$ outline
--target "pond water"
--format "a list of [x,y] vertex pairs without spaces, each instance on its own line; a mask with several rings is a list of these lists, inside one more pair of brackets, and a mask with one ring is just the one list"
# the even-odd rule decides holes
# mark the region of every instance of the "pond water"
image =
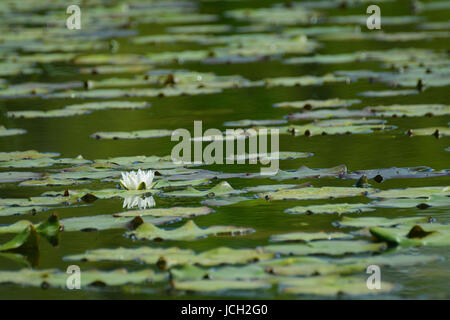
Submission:
[[[127,132],[136,130],[185,128],[193,132],[194,121],[202,120],[204,130],[209,128],[226,129],[225,121],[282,119],[290,113],[313,112],[327,108],[275,108],[273,104],[294,101],[338,99],[360,99],[348,110],[362,110],[369,106],[416,105],[445,105],[448,101],[448,33],[449,5],[440,10],[430,6],[412,12],[408,1],[380,1],[382,30],[368,30],[365,24],[367,3],[349,1],[346,7],[331,5],[335,1],[305,2],[292,2],[291,12],[299,12],[301,8],[319,13],[318,18],[308,18],[312,25],[295,16],[296,22],[287,23],[288,16],[268,12],[251,20],[230,15],[230,11],[247,8],[286,8],[283,1],[185,1],[156,6],[152,10],[173,10],[178,22],[151,13],[150,4],[144,1],[129,1],[130,11],[116,15],[102,11],[98,0],[81,7],[82,19],[91,19],[79,30],[65,30],[65,13],[64,0],[45,7],[44,2],[30,1],[16,12],[5,4],[0,5],[1,21],[0,66],[20,62],[22,72],[0,73],[5,82],[0,89],[0,126],[25,129],[25,134],[0,137],[0,152],[33,150],[59,153],[58,158],[75,158],[79,155],[89,160],[139,156],[168,156],[176,143],[168,136],[145,139],[95,139],[90,136],[96,132]],[[201,228],[220,225],[250,228],[255,232],[241,235],[211,235],[202,239],[151,241],[125,237],[123,228],[87,232],[66,230],[60,233],[58,246],[54,246],[42,236],[38,250],[0,253],[0,271],[59,269],[64,272],[71,263],[79,265],[82,273],[95,269],[107,271],[125,268],[130,272],[147,269],[163,274],[154,263],[145,264],[135,261],[68,261],[66,257],[101,248],[180,248],[202,252],[220,247],[252,249],[277,244],[269,239],[273,235],[297,232],[341,232],[353,237],[351,241],[374,241],[370,235],[357,233],[363,228],[340,227],[335,224],[343,218],[383,217],[391,219],[406,217],[433,217],[438,224],[450,223],[448,193],[443,192],[442,205],[423,209],[413,206],[402,208],[376,207],[370,212],[335,214],[289,214],[284,211],[292,207],[342,203],[372,203],[375,199],[363,195],[336,199],[296,200],[250,200],[223,206],[208,205],[215,212],[190,219]],[[445,187],[449,185],[449,139],[443,131],[442,136],[405,134],[410,129],[448,127],[450,119],[448,110],[438,115],[367,117],[387,120],[385,125],[396,126],[368,133],[313,135],[307,138],[301,130],[298,135],[280,133],[280,151],[313,153],[312,157],[280,160],[280,170],[295,170],[302,166],[313,168],[330,168],[345,164],[348,174],[358,170],[425,166],[444,173],[440,176],[420,178],[415,177],[384,179],[380,184],[369,177],[369,186],[381,191],[417,187]],[[57,84],[94,82],[93,89],[75,88],[73,92],[93,92],[104,89],[96,86],[102,79],[143,77],[156,74],[155,70],[169,70],[162,74],[164,79],[175,70],[187,70],[224,76],[239,76],[253,82],[269,78],[315,76],[354,70],[402,73],[415,84],[395,87],[390,86],[400,77],[363,76],[359,79],[311,85],[253,85],[221,88],[217,93],[162,96],[80,97],[56,96],[70,89],[50,90],[42,94],[6,95],[6,88],[25,83],[52,83]],[[70,290],[51,286],[44,290],[41,286],[6,283],[3,273],[0,277],[0,298],[116,299],[257,298],[283,299],[336,298],[336,294],[317,295],[312,292],[292,294],[276,282],[268,288],[241,290],[212,290],[208,292],[170,289],[169,280],[116,286],[83,286],[81,290]],[[382,283],[392,283],[396,288],[387,292],[361,291],[348,298],[450,298],[449,240],[437,245],[395,247],[391,245],[379,255],[372,252],[349,252],[345,255],[311,255],[318,258],[339,260],[351,257],[376,257],[392,254],[439,256],[437,261],[394,266],[381,266]],[[250,48],[247,57],[271,56],[240,63],[208,63],[205,59],[218,58],[218,53],[178,64],[171,59],[159,64],[154,53],[212,50],[221,47],[247,48],[246,39],[240,47],[231,39],[218,43],[185,42],[173,39],[166,43],[138,43],[132,40],[142,36],[185,34],[190,32],[168,28],[199,24],[229,26],[223,30],[206,29],[206,33],[192,33],[213,38],[245,33],[240,27],[253,26],[255,33],[267,34],[267,41]],[[88,203],[80,201],[71,205],[57,205],[36,214],[8,215],[1,213],[8,205],[0,205],[0,224],[5,227],[23,219],[39,224],[55,211],[61,220],[76,217],[87,217],[124,212],[122,197],[113,197]],[[308,40],[317,45],[311,52],[297,53],[282,48],[278,54],[269,54],[271,36],[281,38],[290,30],[323,26],[358,26],[350,19],[341,25],[332,17],[363,16],[362,35],[346,36],[345,31],[309,33]],[[118,176],[83,180],[84,184],[52,186],[25,186],[19,182],[0,183],[0,199],[37,197],[48,191],[118,188]],[[151,104],[151,108],[95,110],[86,114],[63,117],[22,118],[7,116],[7,112],[30,110],[44,111],[61,109],[69,105],[115,100],[120,101],[144,101]],[[237,190],[260,185],[311,183],[313,187],[353,187],[357,180],[335,177],[276,180],[267,177],[255,179],[236,177],[221,179]],[[79,59],[54,58],[61,51],[80,57],[102,53],[108,56],[135,54],[153,58],[140,64],[134,59],[116,62],[121,65],[145,66],[148,70],[81,73],[79,69],[109,64],[106,60],[84,64]],[[386,52],[393,49],[429,49],[432,53],[395,60],[396,52],[377,59],[359,58],[351,61],[323,63],[312,61],[301,63],[286,63],[289,58],[361,52]],[[166,190],[154,196],[155,208],[182,207],[198,207],[208,197],[164,197]],[[443,76],[443,83],[434,84],[432,76],[423,90],[407,95],[364,97],[359,94],[367,91],[416,90],[415,82],[427,75]],[[189,166],[190,171],[202,169],[227,173],[259,173],[260,164]],[[78,164],[55,164],[39,167],[7,165],[1,162],[0,173],[18,171],[53,174],[63,168],[73,167]],[[171,87],[162,83],[134,84],[105,85],[105,89],[160,88]],[[423,39],[377,39],[373,34],[425,33]],[[44,28],[62,31],[48,38],[30,34]],[[389,23],[389,17],[421,17],[421,21]],[[318,119],[313,115],[305,120],[292,120],[280,126],[304,125]],[[365,268],[350,275],[364,283],[368,277]],[[96,50],[79,46],[81,42],[107,45]],[[37,17],[47,15],[59,24],[48,26]],[[15,235],[0,232],[0,244],[10,241]],[[159,227],[173,229],[184,225],[187,219]],[[96,37],[98,29],[113,33],[106,40]],[[111,32],[117,29],[137,32],[122,37]],[[433,31],[424,28],[435,22],[447,22],[447,27],[437,25]],[[96,35],[86,39],[69,36],[91,32]],[[40,71],[23,74],[29,63]],[[196,189],[209,189],[219,182],[210,179],[210,183]],[[420,69],[419,75],[408,76],[408,68]],[[203,15],[190,21],[181,19],[195,13]],[[140,15],[132,7],[141,4],[144,9]],[[27,22],[14,15],[36,18]],[[14,40],[12,25],[16,26],[18,38]],[[51,61],[39,60],[35,54],[41,54]],[[273,43],[273,53],[283,44]],[[66,47],[73,43],[76,47],[70,52]],[[187,79],[197,86],[201,81]],[[116,171],[129,171],[125,165]],[[31,42],[47,45],[32,47]],[[45,47],[51,44],[58,45],[52,49]],[[254,197],[258,192],[244,195]]]

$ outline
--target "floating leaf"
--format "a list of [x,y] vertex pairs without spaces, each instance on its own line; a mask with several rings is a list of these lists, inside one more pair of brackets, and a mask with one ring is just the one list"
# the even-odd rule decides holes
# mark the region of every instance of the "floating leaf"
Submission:
[[289,233],[276,235],[272,235],[270,238],[271,241],[280,242],[287,241],[291,241],[296,242],[294,241],[306,242],[314,240],[321,240],[344,239],[348,239],[353,237],[352,235],[338,232],[331,233],[319,232],[295,232],[293,233]]
[[95,215],[97,216],[74,217],[60,220],[60,224],[64,226],[64,231],[96,231],[110,229],[128,229],[134,227],[136,222],[137,226],[143,223],[142,222],[156,225],[176,222],[182,219],[181,218],[172,216],[160,217],[146,217],[133,219],[126,217],[114,217],[111,215]]
[[68,117],[82,115],[87,114],[91,111],[87,110],[79,110],[59,109],[54,109],[56,110],[44,111],[31,110],[21,111],[11,111],[6,113],[6,116],[12,118],[24,118],[28,119],[35,118],[47,118],[64,117]]
[[367,91],[359,93],[359,95],[366,97],[388,97],[397,96],[412,95],[417,94],[420,92],[417,90],[384,90],[382,91]]
[[244,119],[246,120],[233,121],[229,121],[224,123],[223,125],[227,127],[240,127],[257,126],[274,125],[283,124],[287,123],[287,120],[279,119],[281,120],[252,120]]
[[19,250],[21,251],[36,250],[39,246],[40,238],[36,230],[33,225],[29,225],[24,228],[22,232],[21,232],[12,239],[4,244],[0,245],[0,251],[15,251]]
[[368,196],[372,198],[384,198],[388,199],[397,198],[427,198],[433,195],[441,195],[450,196],[450,187],[440,187],[435,186],[431,187],[418,187],[402,189],[396,189],[386,190],[375,193],[371,192]]
[[[119,269],[112,271],[84,270],[80,279],[80,287],[84,288],[88,286],[118,286],[128,284],[137,284],[161,281],[168,277],[164,274],[156,274],[152,269],[130,272],[124,269]],[[23,269],[18,271],[0,271],[0,283],[12,283],[20,285],[41,287],[46,286],[63,288],[67,288],[67,283],[68,277],[67,273],[52,269],[48,270],[41,270]]]
[[407,134],[411,136],[434,136],[438,138],[442,136],[449,136],[450,134],[450,128],[444,127],[430,127],[432,128],[428,128],[414,129],[408,130]]
[[136,229],[125,234],[126,236],[141,240],[153,240],[157,241],[164,240],[192,240],[205,237],[209,235],[232,235],[243,234],[253,232],[253,229],[230,226],[214,226],[206,228],[200,228],[190,219],[186,224],[176,229],[170,230],[161,229],[149,223],[143,223]]
[[175,281],[173,285],[174,289],[178,290],[189,291],[210,292],[214,292],[228,290],[246,290],[267,289],[271,287],[271,285],[265,282],[261,281],[245,281],[241,280],[237,281],[229,280],[198,280],[196,281]]
[[227,195],[233,195],[238,194],[244,191],[233,189],[231,185],[227,181],[223,181],[212,188],[208,190],[199,190],[189,187],[187,189],[178,191],[166,192],[161,195],[171,197],[204,197],[206,196],[211,197]]
[[92,134],[91,137],[98,139],[114,139],[112,140],[121,139],[135,139],[156,138],[163,137],[172,135],[172,130],[155,129],[153,130],[144,130],[128,132],[97,132]]
[[3,162],[7,162],[15,160],[35,159],[44,158],[50,158],[59,156],[59,153],[43,153],[33,150],[30,150],[26,151],[4,152],[0,152],[0,161]]
[[43,176],[43,174],[42,173],[28,172],[18,172],[11,171],[7,172],[0,172],[0,183],[7,183],[20,182],[33,179],[39,178]]
[[422,178],[433,177],[446,176],[450,175],[450,170],[435,171],[434,172],[432,168],[424,166],[417,167],[413,167],[399,168],[396,167],[379,169],[359,170],[343,175],[342,178],[347,179],[358,179],[364,175],[369,179],[373,179],[377,182],[381,182],[385,180],[397,178]]
[[378,201],[373,202],[372,205],[377,207],[398,208],[411,208],[416,207],[420,209],[426,209],[432,207],[450,206],[450,196],[439,195],[435,194],[423,199],[389,199]]
[[308,215],[315,214],[333,214],[354,213],[370,212],[375,210],[370,204],[358,203],[353,204],[343,203],[338,203],[336,204],[313,205],[311,206],[298,206],[291,208],[285,210],[286,213],[295,214],[304,214]]
[[180,249],[175,247],[167,248],[140,247],[135,249],[129,248],[103,249],[96,249],[80,255],[74,255],[66,257],[65,260],[74,261],[82,260],[87,261],[140,261],[149,264],[157,264],[161,268],[165,268],[176,265],[197,264],[207,266],[212,266],[224,264],[244,264],[256,261],[270,259],[274,257],[274,253],[265,253],[260,250],[250,249],[233,249],[224,247],[220,247],[199,253],[198,254],[188,249]]
[[403,225],[393,228],[385,228],[377,227],[369,229],[370,233],[377,239],[402,246],[450,246],[450,225],[436,224],[431,224]]
[[12,128],[8,129],[5,127],[0,125],[0,137],[10,136],[15,135],[25,134],[26,132],[26,130],[22,129],[18,129]]
[[306,243],[307,244],[289,244],[271,245],[263,247],[264,252],[278,253],[285,255],[309,255],[313,254],[336,255],[340,255],[356,253],[371,252],[378,252],[384,250],[387,246],[383,243],[373,243],[362,240],[319,240]]
[[[360,100],[356,99],[344,100],[336,98],[335,99],[319,100],[307,100],[301,101],[283,102],[274,104],[274,107],[279,108],[299,108],[309,110],[309,109],[326,108],[332,108],[347,107],[361,102]],[[262,125],[268,125],[266,124],[259,124]]]
[[335,167],[330,168],[318,169],[313,169],[303,166],[293,171],[286,171],[280,170],[274,175],[269,178],[277,180],[294,179],[305,179],[314,178],[333,177],[337,177],[347,172],[347,167],[344,165],[340,165]]
[[428,217],[412,217],[396,218],[374,217],[363,217],[359,218],[343,217],[340,222],[335,223],[339,226],[344,227],[364,227],[387,226],[387,227],[391,226],[395,226],[401,224],[425,223],[429,222],[430,218]]
[[294,189],[282,190],[273,192],[269,192],[258,194],[258,198],[264,198],[270,200],[304,200],[321,199],[325,199],[347,197],[361,196],[365,195],[374,191],[374,189],[366,188],[344,187],[323,187],[319,188],[306,188]]
[[288,189],[294,189],[308,187],[310,186],[310,183],[306,182],[308,183],[298,184],[287,184],[267,185],[263,185],[251,187],[247,187],[242,190],[244,190],[248,192],[257,192],[276,191]]
[[156,217],[172,216],[185,217],[192,217],[201,215],[205,215],[213,212],[213,210],[207,207],[182,207],[160,208],[155,208],[143,210],[127,211],[119,213],[114,214],[114,216],[119,217],[127,217],[144,216],[148,216],[148,215]]
[[375,292],[367,287],[366,278],[334,276],[319,276],[321,277],[299,278],[291,278],[279,283],[286,287],[281,291],[288,294],[297,294],[327,296],[350,295],[368,295],[378,293],[384,293],[392,291],[395,287],[393,284],[387,282],[383,282],[380,289]]

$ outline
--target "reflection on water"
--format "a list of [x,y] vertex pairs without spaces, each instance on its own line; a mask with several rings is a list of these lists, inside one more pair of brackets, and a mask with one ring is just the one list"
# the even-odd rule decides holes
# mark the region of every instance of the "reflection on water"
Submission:
[[131,209],[134,208],[144,209],[152,207],[154,207],[156,204],[154,199],[153,196],[146,197],[136,196],[130,196],[125,198],[123,204],[123,208]]

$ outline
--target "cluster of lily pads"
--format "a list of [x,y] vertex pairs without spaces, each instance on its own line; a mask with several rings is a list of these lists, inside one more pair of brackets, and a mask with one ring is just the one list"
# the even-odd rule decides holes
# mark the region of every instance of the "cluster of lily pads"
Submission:
[[[256,173],[224,173],[193,165],[175,164],[169,156],[144,155],[101,159],[62,158],[59,153],[28,151],[0,152],[0,184],[17,184],[21,188],[55,188],[27,198],[0,198],[0,217],[17,217],[16,222],[0,225],[0,233],[11,237],[0,245],[0,256],[24,263],[27,267],[18,271],[0,270],[0,282],[31,286],[65,288],[67,275],[62,269],[35,270],[31,257],[40,247],[41,237],[58,246],[61,233],[119,230],[138,247],[102,248],[65,256],[64,262],[92,262],[135,263],[141,270],[83,270],[82,288],[133,285],[135,290],[155,289],[216,294],[231,291],[270,292],[275,288],[282,293],[293,295],[363,295],[395,291],[397,284],[384,282],[381,291],[369,291],[364,277],[367,266],[400,267],[442,261],[439,255],[411,254],[411,246],[450,246],[450,225],[426,214],[428,208],[448,209],[450,205],[450,188],[439,182],[432,186],[397,189],[385,188],[382,183],[390,179],[449,178],[450,169],[438,170],[424,166],[349,171],[345,165],[328,168],[299,167],[293,170],[281,170],[269,177]],[[46,110],[5,110],[8,126],[0,124],[0,137],[27,134],[26,130],[8,125],[18,120],[83,116],[115,109],[133,110],[153,107],[157,98],[224,93],[256,87],[270,90],[274,88],[331,85],[350,86],[361,79],[389,86],[386,90],[366,91],[349,98],[309,99],[274,103],[273,108],[295,110],[278,119],[245,119],[225,122],[222,126],[260,129],[277,128],[281,134],[303,137],[370,133],[391,130],[393,135],[445,137],[450,134],[449,126],[407,128],[387,123],[392,118],[427,117],[447,117],[450,113],[447,103],[366,105],[365,98],[391,98],[422,94],[433,88],[449,86],[450,65],[447,52],[401,46],[387,50],[370,50],[326,55],[317,53],[325,43],[336,41],[374,41],[385,43],[448,39],[448,22],[429,22],[421,15],[383,17],[383,26],[416,25],[417,32],[363,32],[367,15],[328,16],[328,10],[361,7],[370,0],[288,2],[265,8],[232,9],[220,14],[201,13],[198,1],[112,1],[106,7],[102,0],[93,0],[83,5],[83,28],[75,33],[65,28],[67,2],[60,0],[45,4],[37,0],[22,2],[7,0],[0,3],[0,98],[6,102],[21,99],[56,101],[63,99],[91,99],[95,101],[67,104],[63,107]],[[243,237],[259,231],[248,226],[234,225],[198,226],[194,217],[217,214],[225,205],[238,209],[243,206],[268,207],[281,201],[293,204],[283,212],[287,215],[335,215],[335,232],[297,232],[269,235],[267,245],[244,248],[218,247],[202,251],[160,246],[160,242],[193,241],[207,237]],[[197,63],[204,65],[265,63],[274,61],[293,68],[299,65],[379,64],[381,70],[338,70],[327,73],[248,79],[240,75],[226,75],[186,69],[182,64]],[[107,214],[61,218],[54,212],[69,208],[93,206],[104,199],[122,198],[124,210]],[[96,139],[168,139],[174,128],[81,133]],[[52,64],[63,64],[86,77],[85,81],[46,83],[24,80],[47,72]],[[414,1],[416,14],[449,8],[448,1],[425,3]],[[415,216],[386,218],[375,215],[384,208],[414,210]],[[310,152],[284,151],[278,154],[281,161],[319,156]],[[139,34],[138,27],[142,23],[164,27],[164,31],[148,35]],[[147,50],[173,44],[189,44],[196,49],[181,51]],[[234,182],[254,179],[262,184],[240,188],[233,187]],[[189,199],[196,205],[158,206],[173,200]],[[259,154],[231,155],[230,159],[265,157]],[[137,52],[122,51],[120,43],[133,45]],[[37,224],[28,220],[31,215],[41,218]],[[319,204],[301,203],[311,200],[323,201]]]

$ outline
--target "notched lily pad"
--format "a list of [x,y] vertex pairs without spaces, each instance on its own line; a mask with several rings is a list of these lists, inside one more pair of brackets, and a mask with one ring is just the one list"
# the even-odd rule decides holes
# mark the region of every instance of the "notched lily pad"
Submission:
[[214,226],[206,228],[200,228],[190,219],[184,226],[171,230],[160,229],[152,224],[146,223],[141,224],[137,229],[125,233],[126,236],[136,239],[143,240],[153,240],[157,241],[166,240],[192,240],[205,237],[209,235],[235,235],[253,232],[253,229],[247,228],[242,228],[231,226]]

